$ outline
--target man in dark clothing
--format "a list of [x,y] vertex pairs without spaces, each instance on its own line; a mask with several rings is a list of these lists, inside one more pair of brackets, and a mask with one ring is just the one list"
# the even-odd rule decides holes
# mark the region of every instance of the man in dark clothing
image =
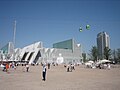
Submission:
[[44,63],[43,67],[43,71],[42,72],[43,79],[41,80],[45,81],[46,79],[46,65]]

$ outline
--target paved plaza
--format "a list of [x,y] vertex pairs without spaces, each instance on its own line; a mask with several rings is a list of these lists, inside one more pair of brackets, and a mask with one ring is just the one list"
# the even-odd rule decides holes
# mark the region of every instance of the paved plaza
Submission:
[[9,69],[9,73],[3,72],[1,68],[0,71],[0,90],[120,90],[120,68],[111,68],[111,70],[97,69],[90,69],[86,68],[83,66],[82,65],[74,67],[76,69],[71,72],[66,72],[66,68],[62,65],[56,66],[51,66],[51,69],[47,69],[47,79],[46,81],[42,81],[42,68],[39,64],[38,66],[30,66],[30,71],[25,73],[24,66],[18,66],[16,70]]

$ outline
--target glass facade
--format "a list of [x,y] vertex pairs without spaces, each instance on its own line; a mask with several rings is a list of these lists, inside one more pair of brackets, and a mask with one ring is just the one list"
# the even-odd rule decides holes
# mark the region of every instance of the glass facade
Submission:
[[13,54],[14,53],[14,49],[13,44],[14,43],[10,42],[3,47],[1,49],[4,55],[5,54]]
[[73,50],[73,39],[69,39],[71,40],[68,40],[60,42],[53,44],[53,48],[65,49],[69,49]]
[[3,47],[1,49],[3,53],[4,54],[8,53],[9,44],[8,44]]

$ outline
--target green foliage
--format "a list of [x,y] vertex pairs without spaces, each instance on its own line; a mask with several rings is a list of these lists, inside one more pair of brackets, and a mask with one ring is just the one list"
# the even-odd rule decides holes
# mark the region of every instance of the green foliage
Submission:
[[91,52],[92,60],[95,61],[97,60],[98,56],[98,50],[96,46],[93,46],[90,52]]
[[117,57],[119,63],[120,61],[120,48],[118,48],[117,51]]
[[120,48],[118,49],[117,50],[117,56],[119,60],[120,58]]
[[86,62],[86,53],[82,53],[83,61],[84,62]]
[[104,58],[108,60],[109,60],[109,59],[111,55],[111,49],[110,49],[107,47],[105,47],[104,50]]

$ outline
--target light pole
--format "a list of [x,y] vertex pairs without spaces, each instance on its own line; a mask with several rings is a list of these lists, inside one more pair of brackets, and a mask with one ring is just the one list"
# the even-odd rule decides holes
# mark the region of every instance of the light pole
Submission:
[[15,43],[16,31],[16,19],[14,22],[14,34],[13,39],[14,49],[15,47]]
[[14,48],[15,50],[15,45],[16,33],[16,19],[14,22],[14,26],[13,31],[14,29],[13,40],[13,61],[15,58],[15,52]]

